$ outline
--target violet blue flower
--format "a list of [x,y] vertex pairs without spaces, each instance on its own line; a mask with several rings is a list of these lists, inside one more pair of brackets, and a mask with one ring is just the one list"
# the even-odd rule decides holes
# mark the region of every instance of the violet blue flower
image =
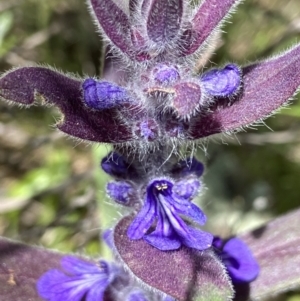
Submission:
[[251,282],[257,278],[260,269],[258,264],[256,260],[253,256],[251,251],[248,247],[242,240],[235,237],[231,238],[224,242],[220,237],[215,237],[213,241],[213,245],[215,248],[222,261],[226,267],[229,274],[234,284],[245,283]]
[[[182,245],[200,250],[203,250],[211,247],[213,236],[209,233],[202,231],[195,226],[187,224],[180,216],[184,216],[199,226],[204,225],[206,221],[206,217],[202,211],[195,205],[183,197],[176,194],[173,190],[174,184],[170,181],[166,179],[155,179],[147,187],[146,195],[143,206],[129,227],[127,233],[130,239],[136,240],[142,238],[153,246],[161,250],[173,250],[178,249]],[[156,219],[155,231],[151,231],[151,227],[154,223]]]
[[83,81],[82,87],[84,92],[84,99],[87,106],[94,109],[106,109],[115,107],[123,103],[130,102],[130,96],[124,88],[120,87],[115,84],[105,81],[97,81],[91,78],[89,78]]
[[118,178],[125,178],[129,177],[133,178],[136,173],[135,168],[126,162],[125,158],[123,156],[116,152],[110,152],[107,156],[102,159],[101,163],[101,167],[105,172],[111,176]]
[[207,93],[213,96],[226,97],[232,96],[237,93],[241,85],[241,71],[239,67],[234,64],[229,64],[222,69],[213,69],[207,72],[202,75],[201,80],[202,86]]
[[172,169],[171,171],[173,175],[176,175],[180,177],[185,177],[194,174],[198,177],[200,177],[203,173],[204,169],[204,165],[194,157],[189,157],[184,160],[180,160]]
[[106,186],[106,191],[109,197],[113,199],[115,201],[123,205],[127,205],[129,204],[133,194],[133,188],[131,184],[124,181],[119,181],[121,182],[109,182]]
[[66,256],[61,259],[61,264],[62,270],[54,269],[48,271],[37,281],[37,288],[38,292],[41,297],[48,301],[82,301],[83,299],[87,301],[102,301],[104,293],[107,288],[112,282],[118,274],[119,270],[115,265],[108,263],[104,260],[100,260],[98,265],[87,262],[72,256]]

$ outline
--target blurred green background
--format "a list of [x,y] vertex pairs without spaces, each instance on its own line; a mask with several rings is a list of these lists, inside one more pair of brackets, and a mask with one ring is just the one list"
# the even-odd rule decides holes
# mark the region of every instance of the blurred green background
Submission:
[[[74,251],[96,256],[100,254],[107,255],[107,249],[98,241],[102,230],[112,225],[123,210],[110,203],[104,192],[108,177],[102,173],[99,167],[100,160],[110,149],[109,145],[89,145],[72,140],[55,130],[53,126],[59,115],[56,109],[36,107],[26,110],[0,103],[0,235],[67,252]],[[209,217],[208,227],[217,234],[225,236],[252,228],[278,215],[300,206],[300,101],[297,97],[291,106],[265,122],[267,126],[259,126],[231,137],[219,136],[199,144],[198,157],[205,161],[206,171],[204,178],[205,186],[199,202]],[[84,0],[0,0],[0,67],[1,73],[13,67],[40,64],[53,66],[63,71],[92,76],[100,73],[101,41],[90,17]],[[300,0],[246,0],[226,25],[225,31],[211,60],[219,65],[228,62],[244,64],[276,54],[299,41],[300,33]],[[288,294],[279,298],[291,301],[300,300],[300,295]]]

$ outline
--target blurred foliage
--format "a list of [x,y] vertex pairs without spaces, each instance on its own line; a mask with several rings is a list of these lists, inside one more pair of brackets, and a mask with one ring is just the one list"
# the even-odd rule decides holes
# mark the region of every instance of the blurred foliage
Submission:
[[[107,248],[98,242],[101,230],[110,226],[120,213],[120,209],[111,204],[105,194],[104,186],[108,179],[99,169],[99,161],[109,151],[109,145],[92,146],[68,139],[52,128],[60,114],[54,109],[35,107],[25,111],[0,102],[0,235],[65,251],[79,251],[95,256],[108,253]],[[198,155],[206,163],[205,188],[199,201],[209,217],[208,227],[220,235],[227,235],[253,227],[279,214],[289,211],[300,205],[300,102],[297,97],[291,106],[265,122],[267,126],[254,127],[233,137],[220,136],[200,145]],[[100,74],[101,41],[83,0],[0,0],[0,70],[4,71],[12,67],[39,64],[53,66],[64,71],[91,76]],[[230,61],[243,64],[279,53],[299,40],[300,26],[300,13],[299,0],[246,0],[223,29],[226,33],[218,43],[218,47],[210,61],[220,65]],[[294,301],[299,300],[299,295],[287,295],[285,300]]]

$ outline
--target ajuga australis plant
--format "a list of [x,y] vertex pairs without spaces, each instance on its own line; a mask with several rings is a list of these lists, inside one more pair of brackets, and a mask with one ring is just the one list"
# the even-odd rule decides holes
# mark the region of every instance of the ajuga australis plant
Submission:
[[274,57],[245,66],[230,63],[210,70],[195,70],[198,60],[206,54],[212,42],[219,33],[224,22],[240,1],[234,0],[204,0],[197,4],[187,0],[130,0],[122,5],[116,0],[88,0],[88,6],[99,30],[106,43],[109,55],[105,65],[103,78],[81,78],[44,67],[27,67],[10,70],[0,77],[0,98],[9,103],[29,107],[39,100],[44,105],[58,107],[63,117],[57,124],[58,129],[70,136],[86,141],[112,144],[113,151],[101,160],[101,168],[115,180],[108,182],[105,190],[111,201],[127,207],[129,214],[121,218],[114,227],[105,232],[104,239],[114,255],[115,261],[95,260],[74,255],[66,255],[4,239],[0,239],[0,293],[2,300],[93,301],[163,301],[238,300],[259,299],[300,286],[299,228],[300,211],[296,211],[271,222],[262,228],[236,237],[221,238],[203,228],[208,217],[193,201],[203,186],[200,180],[205,166],[192,155],[183,151],[187,145],[192,148],[202,139],[218,133],[230,134],[261,121],[272,114],[292,98],[300,85],[300,45],[296,45],[287,51]]

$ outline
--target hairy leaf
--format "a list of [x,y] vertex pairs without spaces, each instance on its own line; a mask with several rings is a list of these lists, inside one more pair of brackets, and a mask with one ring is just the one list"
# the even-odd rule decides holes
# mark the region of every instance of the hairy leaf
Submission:
[[[254,256],[260,265],[260,273],[258,277],[254,282],[250,283],[248,290],[251,300],[259,300],[266,297],[300,287],[300,229],[299,225],[300,215],[300,210],[297,210],[274,220],[262,227],[252,232],[238,236],[249,246],[252,251]],[[247,292],[246,287],[241,287],[239,293],[241,300],[246,300],[245,295]]]
[[134,241],[129,239],[126,234],[128,227],[132,220],[132,217],[126,217],[119,222],[114,231],[114,243],[117,254],[133,275],[142,281],[147,285],[173,297],[177,300],[182,301],[226,300],[230,300],[233,296],[233,291],[230,282],[222,264],[213,254],[211,250],[204,251],[200,252],[189,248],[183,247],[178,250],[163,252],[153,247],[143,240]]
[[192,37],[189,44],[186,48],[185,52],[182,53],[185,55],[189,55],[193,53],[203,45],[210,36],[220,25],[233,8],[241,1],[239,0],[205,0],[199,8],[192,21]]
[[92,110],[83,103],[82,81],[77,79],[71,78],[58,72],[42,67],[26,67],[11,71],[3,75],[0,79],[0,98],[23,105],[32,105],[36,99],[41,99],[46,105],[53,104],[60,109],[64,116],[57,125],[60,130],[74,137],[97,142],[112,142],[116,143],[131,140],[131,130],[123,125],[115,121],[117,112],[113,109],[100,110]]
[[123,52],[130,56],[133,50],[132,45],[130,39],[130,22],[126,14],[111,0],[90,0],[92,12],[98,21],[100,26],[111,41]]
[[272,59],[247,66],[242,69],[243,79],[243,87],[241,93],[234,99],[216,99],[215,107],[211,109],[211,112],[206,115],[197,117],[191,121],[191,129],[190,133],[191,139],[196,139],[218,133],[236,130],[262,120],[286,103],[296,92],[300,85],[300,45],[281,55]]
[[36,289],[36,282],[43,273],[50,269],[60,267],[60,259],[64,255],[40,248],[30,246],[12,241],[4,238],[0,238],[0,295],[2,300],[8,300],[21,301],[28,300],[35,301],[42,300],[38,295]]
[[150,39],[158,43],[168,43],[177,36],[180,27],[183,9],[183,5],[182,0],[152,0],[152,1],[148,15],[147,24],[147,28],[148,34]]

